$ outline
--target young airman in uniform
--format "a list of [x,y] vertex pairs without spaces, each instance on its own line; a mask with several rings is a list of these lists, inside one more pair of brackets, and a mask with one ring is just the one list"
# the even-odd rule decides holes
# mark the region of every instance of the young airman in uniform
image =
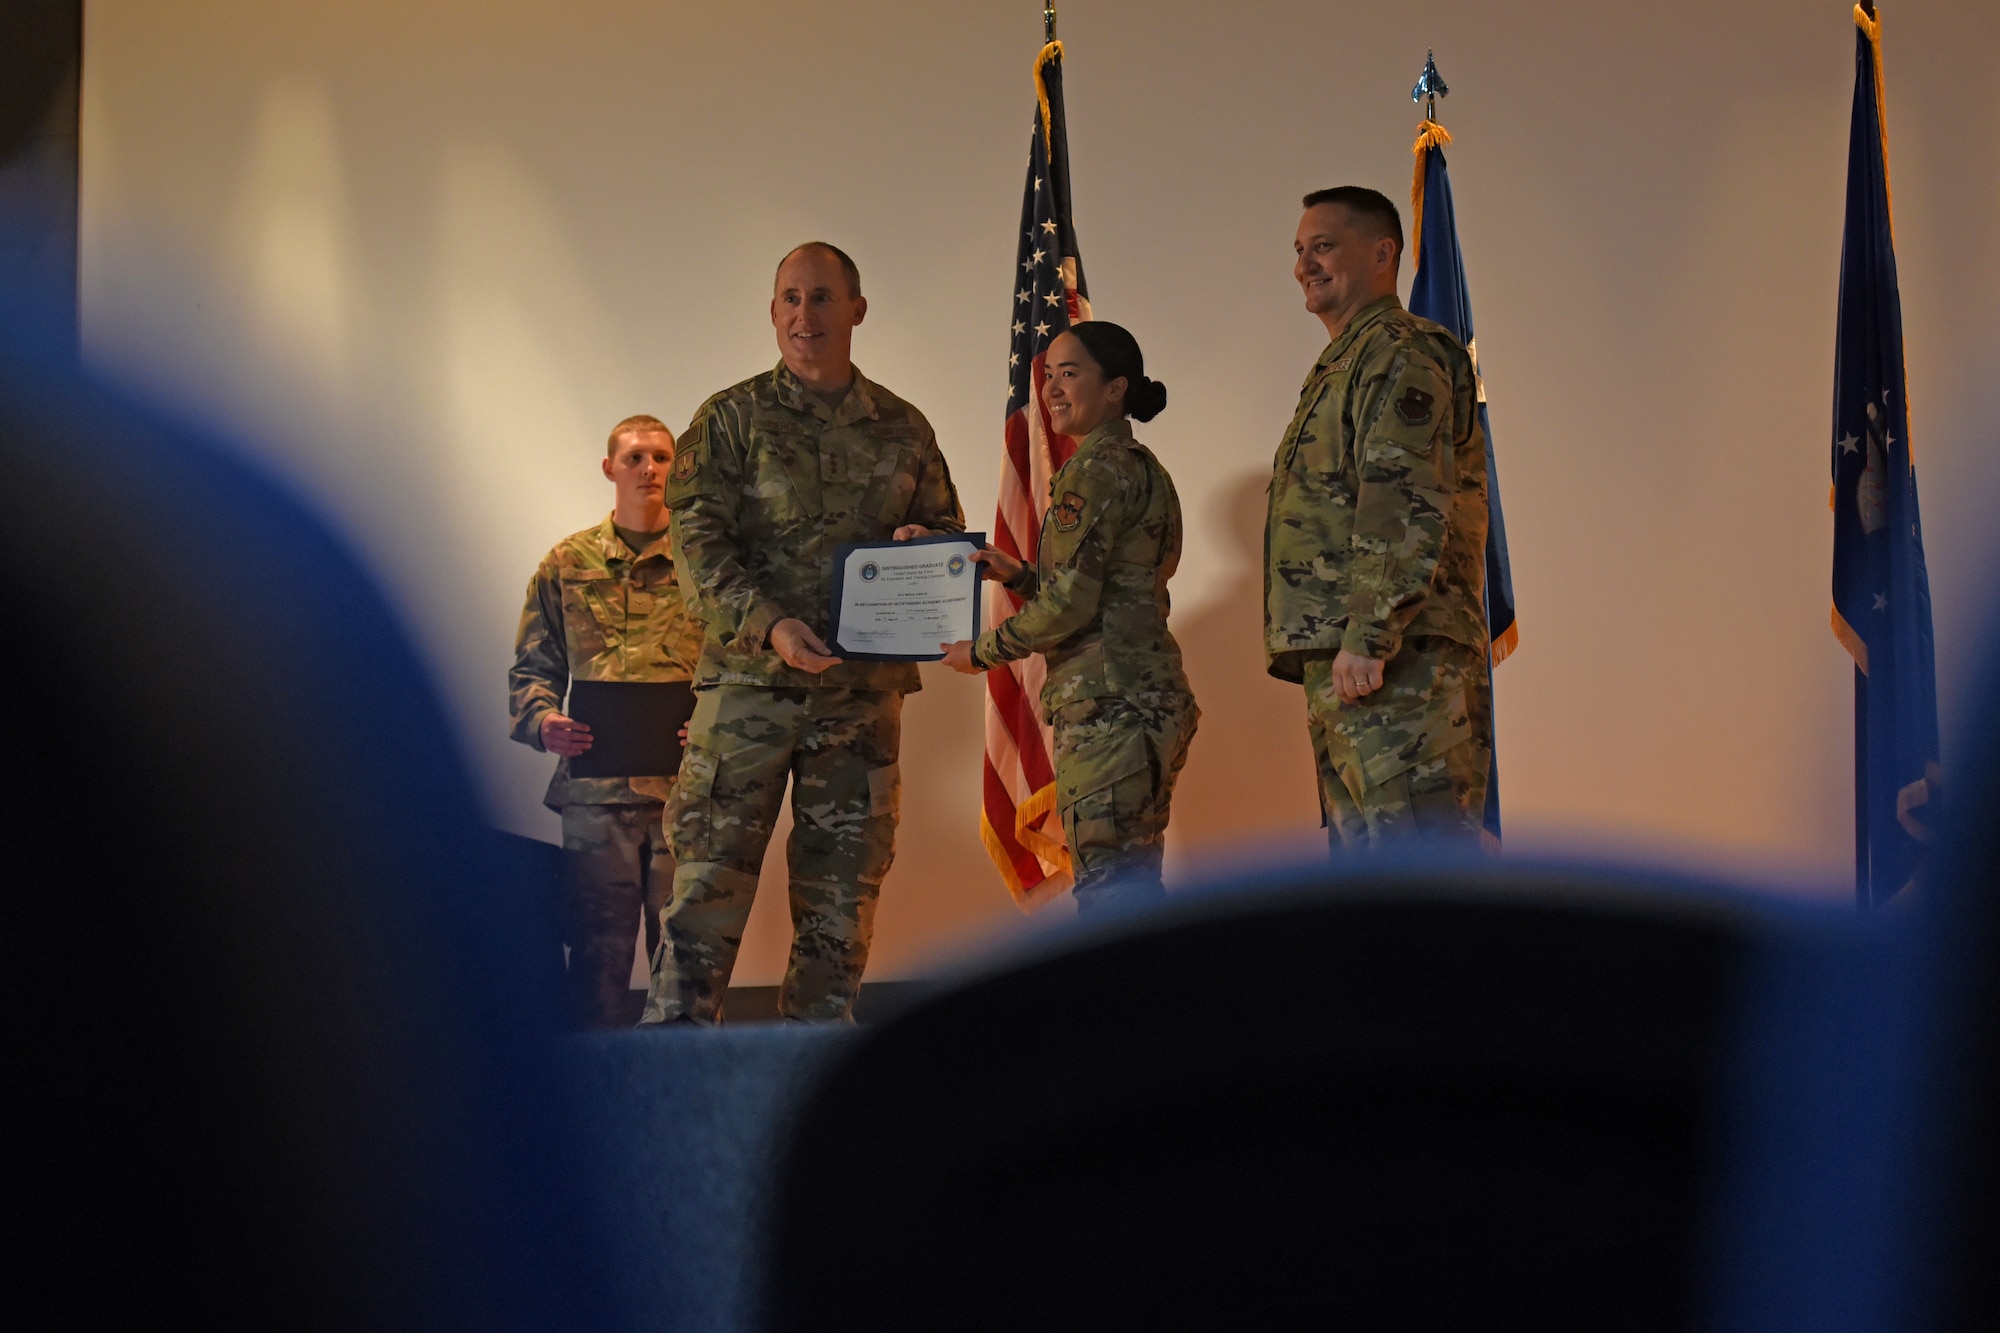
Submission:
[[667,682],[692,680],[700,644],[700,626],[687,611],[677,577],[664,506],[664,490],[674,461],[674,437],[657,418],[637,415],[613,428],[602,470],[616,488],[616,508],[603,522],[563,539],[547,554],[530,582],[509,677],[513,740],[561,755],[544,800],[562,815],[565,872],[562,913],[570,983],[577,1014],[588,1026],[610,1028],[630,1025],[630,980],[642,910],[649,947],[656,938],[675,866],[661,829],[661,813],[675,781],[670,777],[580,778],[570,775],[570,761],[593,744],[588,728],[562,712],[571,680]]

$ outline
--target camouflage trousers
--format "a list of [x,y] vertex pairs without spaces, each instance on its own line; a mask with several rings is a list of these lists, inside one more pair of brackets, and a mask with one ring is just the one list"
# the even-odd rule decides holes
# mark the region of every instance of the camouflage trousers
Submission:
[[1482,650],[1437,636],[1412,636],[1385,666],[1383,688],[1352,705],[1342,702],[1331,686],[1331,656],[1308,659],[1304,672],[1308,720],[1331,847],[1356,851],[1408,839],[1477,841],[1482,827],[1493,735],[1489,670]]
[[685,1018],[714,1022],[739,948],[765,854],[789,779],[794,823],[787,850],[793,943],[778,1005],[785,1017],[819,1021],[849,1021],[865,967],[879,888],[893,860],[900,796],[898,761],[902,696],[891,692],[837,689],[797,689],[725,684],[699,692],[677,787],[665,810],[665,824],[678,864],[643,1023]]
[[561,912],[564,941],[569,949],[566,987],[575,1019],[591,1028],[619,1028],[632,1022],[630,981],[642,906],[649,953],[658,939],[660,914],[670,894],[676,864],[663,836],[661,802],[648,801],[628,804],[575,804],[562,807],[564,881]]
[[1161,870],[1173,790],[1197,727],[1200,712],[1189,695],[1172,695],[1161,698],[1101,698],[1080,700],[1056,709],[1052,718],[1055,744],[1054,763],[1058,810],[1072,861],[1075,899],[1080,913],[1133,898],[1164,895]]

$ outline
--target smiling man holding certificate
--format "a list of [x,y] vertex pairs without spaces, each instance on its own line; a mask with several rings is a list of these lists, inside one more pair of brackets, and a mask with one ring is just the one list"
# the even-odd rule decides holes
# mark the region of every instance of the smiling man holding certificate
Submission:
[[[948,545],[914,541],[964,531],[963,513],[933,432],[921,412],[859,373],[851,362],[851,336],[868,311],[852,259],[818,241],[795,248],[779,265],[771,311],[781,364],[707,400],[681,439],[667,495],[682,585],[704,631],[688,745],[664,824],[679,865],[643,1023],[716,1021],[786,786],[791,785],[794,826],[787,852],[794,940],[778,1006],[788,1019],[848,1021],[866,962],[877,894],[893,858],[900,789],[898,765],[902,696],[921,687],[915,661],[940,656],[934,632],[915,654],[882,650],[902,646],[895,622],[933,623],[957,587],[976,583],[976,569],[951,576]],[[854,597],[835,633],[835,584],[901,589],[911,597]],[[855,558],[855,545],[887,548]],[[980,542],[963,538],[965,561]],[[897,542],[912,542],[910,566]]]

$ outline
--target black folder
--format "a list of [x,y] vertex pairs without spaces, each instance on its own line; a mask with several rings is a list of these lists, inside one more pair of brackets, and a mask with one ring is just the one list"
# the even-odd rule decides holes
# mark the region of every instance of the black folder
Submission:
[[622,682],[572,681],[570,689],[568,715],[591,729],[592,747],[569,761],[569,776],[580,778],[667,777],[677,775],[683,754],[678,732],[691,716],[695,701],[691,682]]

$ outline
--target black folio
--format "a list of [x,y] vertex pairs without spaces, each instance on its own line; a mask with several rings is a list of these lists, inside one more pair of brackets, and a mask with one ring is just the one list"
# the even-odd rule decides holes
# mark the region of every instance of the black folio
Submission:
[[683,748],[679,733],[691,716],[695,701],[691,682],[628,682],[572,681],[569,696],[569,716],[590,728],[593,742],[588,750],[570,760],[569,776],[580,778],[670,777],[678,774]]

